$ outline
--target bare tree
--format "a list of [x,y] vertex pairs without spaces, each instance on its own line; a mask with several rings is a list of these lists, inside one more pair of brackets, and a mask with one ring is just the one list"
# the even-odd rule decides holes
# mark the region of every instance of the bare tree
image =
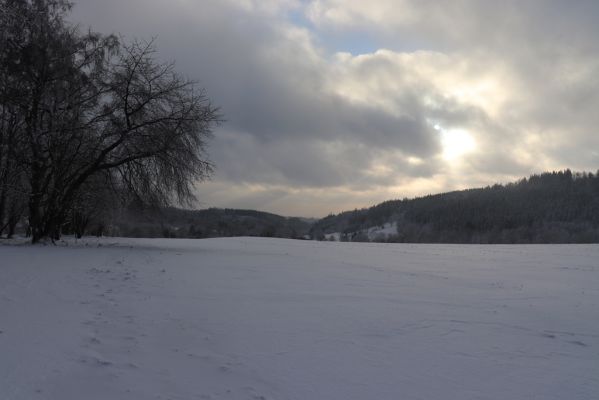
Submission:
[[[23,146],[19,151],[28,193],[28,213],[33,242],[45,237],[57,238],[77,202],[83,197],[81,191],[92,181],[103,181],[111,190],[128,193],[150,202],[165,204],[193,200],[193,184],[209,176],[213,165],[207,160],[206,147],[214,126],[219,122],[219,112],[210,103],[202,90],[197,91],[195,83],[176,74],[173,63],[165,64],[157,61],[153,42],[134,42],[125,46],[114,36],[105,36],[91,32],[84,34],[65,23],[64,18],[71,4],[62,0],[0,0],[3,7],[19,11],[26,31],[3,41],[8,50],[1,73],[7,76],[6,91],[14,94],[2,98],[3,106],[15,108],[23,121],[17,132]],[[13,19],[4,31],[11,31]]]
[[23,139],[22,130],[25,117],[14,100],[21,85],[19,75],[13,73],[15,62],[20,61],[13,58],[13,50],[18,44],[23,42],[23,37],[28,29],[27,25],[18,25],[16,22],[22,8],[20,3],[15,1],[10,7],[8,2],[0,0],[0,235],[7,231],[8,237],[12,236],[17,222],[21,219],[27,203],[27,191],[24,178],[24,171],[20,156],[23,149]]

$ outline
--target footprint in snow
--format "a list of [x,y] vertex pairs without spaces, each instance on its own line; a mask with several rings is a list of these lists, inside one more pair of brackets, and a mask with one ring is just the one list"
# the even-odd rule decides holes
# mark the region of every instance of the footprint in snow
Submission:
[[111,366],[112,362],[95,357],[82,357],[79,361],[80,363],[85,364],[90,364],[100,366]]
[[542,337],[554,339],[556,338],[556,335],[548,333],[544,333],[540,335],[542,336]]
[[585,343],[581,341],[576,340],[574,341],[568,341],[568,343],[583,347],[587,347],[589,346]]
[[92,344],[101,344],[101,342],[98,338],[94,337],[93,337],[89,339],[89,342]]

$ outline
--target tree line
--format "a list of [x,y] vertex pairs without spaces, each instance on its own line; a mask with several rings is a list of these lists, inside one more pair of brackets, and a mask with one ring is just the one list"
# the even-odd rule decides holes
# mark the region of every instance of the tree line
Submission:
[[144,210],[137,206],[118,211],[118,218],[114,218],[107,228],[104,233],[109,235],[131,237],[202,238],[226,237],[241,236],[270,237],[298,239],[305,239],[309,232],[312,221],[294,217],[285,217],[270,213],[252,210],[211,208],[202,210],[189,210],[174,208],[164,208]]
[[344,240],[365,241],[369,240],[363,233],[369,228],[391,222],[398,224],[396,234],[385,237],[384,241],[399,242],[474,243],[599,243],[599,173],[573,173],[569,170],[537,174],[506,185],[498,184],[478,189],[472,189],[410,199],[388,201],[367,209],[356,210],[326,217],[312,226],[311,235],[317,239],[323,239],[326,233],[339,232]]
[[160,206],[189,202],[194,198],[194,183],[207,178],[214,169],[206,154],[206,146],[214,127],[220,120],[219,112],[196,84],[177,73],[173,64],[158,61],[153,41],[125,42],[116,36],[81,30],[65,21],[73,5],[67,0],[0,0],[0,234],[12,235],[19,223],[23,224],[34,242],[47,238],[56,239],[66,232],[82,234],[91,220],[98,219],[118,205],[138,202]]

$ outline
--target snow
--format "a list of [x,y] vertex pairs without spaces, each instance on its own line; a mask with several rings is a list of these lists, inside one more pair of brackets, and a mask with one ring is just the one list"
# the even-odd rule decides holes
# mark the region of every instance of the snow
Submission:
[[335,233],[330,233],[324,234],[325,240],[332,241],[340,241],[341,239],[341,235],[343,235],[339,232],[333,232]]
[[[397,222],[387,222],[382,225],[378,226],[374,226],[367,229],[357,231],[349,234],[350,238],[354,235],[359,235],[361,234],[367,237],[369,241],[384,241],[390,237],[397,235]],[[342,233],[340,232],[330,233],[324,234],[325,240],[332,241],[341,241]]]
[[594,399],[599,391],[599,245],[506,246],[430,245],[315,242],[278,239],[240,238],[199,240],[125,239],[105,238],[50,246],[0,245],[0,399],[30,399],[554,399]]
[[372,227],[367,230],[367,235],[370,241],[371,240],[385,239],[390,236],[397,235],[397,222],[389,222],[381,226]]

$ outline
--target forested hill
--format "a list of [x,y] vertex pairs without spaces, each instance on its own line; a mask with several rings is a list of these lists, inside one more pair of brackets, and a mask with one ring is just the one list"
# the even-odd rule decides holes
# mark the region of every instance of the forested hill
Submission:
[[[575,173],[567,170],[531,176],[514,183],[426,196],[421,198],[387,201],[370,208],[345,212],[318,220],[288,217],[252,210],[226,209],[185,210],[174,208],[158,208],[148,209],[138,205],[100,213],[88,219],[82,230],[88,234],[101,234],[115,236],[201,238],[232,236],[257,236],[323,240],[452,243],[599,243],[599,174]],[[64,226],[65,233],[70,233],[69,226]]]
[[[514,183],[433,195],[412,199],[388,201],[367,209],[350,211],[324,218],[313,225],[311,233],[314,238],[322,239],[336,232],[341,240],[363,241],[370,240],[404,242],[479,243],[576,243],[599,242],[599,174],[585,173],[575,173],[567,170],[531,176]],[[393,233],[372,238],[368,230],[385,224],[394,226]]]
[[201,210],[186,210],[174,208],[169,208],[146,210],[135,207],[131,207],[122,211],[120,216],[114,220],[111,235],[134,237],[208,238],[213,237],[248,236],[278,237],[287,238],[303,238],[307,236],[314,220],[291,217],[285,217],[270,213],[252,210],[228,209],[213,208]]

